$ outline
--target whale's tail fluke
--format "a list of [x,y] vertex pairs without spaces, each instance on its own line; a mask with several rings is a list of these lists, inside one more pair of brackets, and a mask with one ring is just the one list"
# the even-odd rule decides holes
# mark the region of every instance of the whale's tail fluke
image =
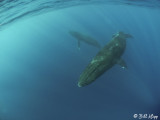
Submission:
[[120,32],[117,33],[125,38],[133,38],[133,36],[129,34],[127,34],[125,33],[120,31]]
[[113,39],[118,36],[124,39],[130,38],[134,38],[132,35],[124,33],[125,32],[120,31],[117,33],[112,35],[112,37]]
[[133,38],[133,36],[129,34],[125,34],[125,38]]

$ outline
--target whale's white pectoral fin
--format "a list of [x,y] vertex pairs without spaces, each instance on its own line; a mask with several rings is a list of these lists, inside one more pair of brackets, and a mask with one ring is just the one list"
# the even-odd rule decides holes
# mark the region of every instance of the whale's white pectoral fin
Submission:
[[127,64],[126,63],[123,59],[119,58],[121,59],[117,60],[117,64],[119,64],[123,69],[127,68]]
[[80,51],[80,40],[78,40],[78,48]]

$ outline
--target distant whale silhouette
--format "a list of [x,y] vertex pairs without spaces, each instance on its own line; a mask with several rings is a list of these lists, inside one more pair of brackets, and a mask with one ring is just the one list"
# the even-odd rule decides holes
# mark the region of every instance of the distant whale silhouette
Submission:
[[122,32],[118,32],[117,34],[113,35],[112,40],[100,50],[97,54],[92,60],[82,73],[80,76],[78,83],[78,86],[81,87],[85,86],[93,82],[94,81],[105,72],[111,68],[116,64],[118,64],[122,66],[122,68],[127,68],[127,66],[125,62],[121,57],[124,52],[124,51],[126,47],[126,38],[132,38],[132,36],[128,34],[126,34]]
[[101,47],[101,45],[93,38],[87,35],[83,34],[79,32],[73,31],[69,31],[69,32],[72,36],[78,40],[78,49],[80,49],[80,43],[81,41],[93,46],[94,46],[100,49]]

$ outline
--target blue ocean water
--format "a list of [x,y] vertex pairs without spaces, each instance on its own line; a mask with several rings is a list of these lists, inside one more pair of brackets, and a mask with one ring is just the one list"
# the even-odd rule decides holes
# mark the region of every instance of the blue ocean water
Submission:
[[[142,2],[134,1],[116,0],[111,2],[103,0],[99,2],[95,0],[69,1],[70,0],[56,1],[45,1],[46,5],[35,1],[31,1],[26,4],[25,0],[21,3],[18,1],[8,1],[2,0],[0,6],[1,15],[0,19],[1,23],[0,40],[0,120],[87,120],[117,120],[122,119],[126,120],[139,119],[132,116],[135,114],[153,114],[160,117],[160,87],[159,89],[160,80],[159,76],[160,72],[160,33],[160,15],[159,0],[154,0],[151,2],[143,0]],[[82,42],[80,50],[78,50],[77,41],[69,33],[70,30],[78,31],[89,35],[95,38],[103,46],[112,39],[112,35],[120,31],[131,34],[134,38],[127,40],[127,47],[122,57],[127,63],[128,69],[123,69],[118,65],[116,65],[104,74],[93,83],[80,89],[77,85],[79,77],[82,72],[99,50]],[[26,10],[22,7],[15,7],[19,4],[27,5]],[[42,5],[39,9],[35,7]],[[21,10],[18,14],[17,10]],[[32,12],[29,11],[33,8]]]

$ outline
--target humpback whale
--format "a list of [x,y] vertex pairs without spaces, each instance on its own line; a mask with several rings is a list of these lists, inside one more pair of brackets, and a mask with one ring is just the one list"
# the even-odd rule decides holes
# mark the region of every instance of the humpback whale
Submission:
[[80,43],[81,41],[93,46],[94,46],[100,49],[101,47],[101,45],[93,38],[87,35],[83,34],[79,32],[73,31],[69,31],[69,32],[72,36],[78,40],[78,49],[80,49]]
[[105,72],[114,66],[115,64],[119,64],[122,68],[127,68],[127,66],[125,62],[121,57],[125,50],[126,46],[126,38],[132,38],[132,36],[130,34],[126,34],[122,32],[118,32],[117,34],[113,35],[111,41],[103,47],[91,61],[87,67],[84,70],[80,76],[78,83],[78,86],[81,87],[88,85],[93,82]]

